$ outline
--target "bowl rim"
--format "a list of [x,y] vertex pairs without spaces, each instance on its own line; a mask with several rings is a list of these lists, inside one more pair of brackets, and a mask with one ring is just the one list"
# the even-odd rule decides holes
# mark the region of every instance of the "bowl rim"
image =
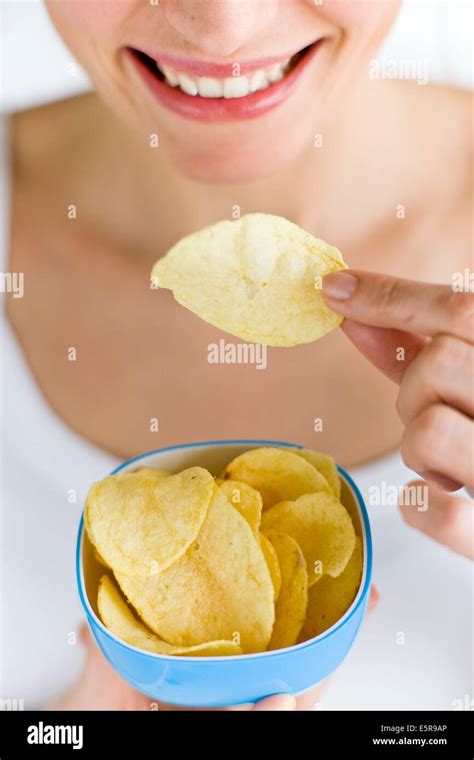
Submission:
[[[105,636],[126,650],[139,653],[143,656],[166,661],[178,661],[207,663],[214,662],[236,662],[289,655],[310,647],[331,636],[350,620],[362,605],[366,603],[370,587],[372,572],[372,538],[368,512],[362,494],[352,478],[342,467],[336,465],[339,473],[352,491],[361,516],[362,536],[364,547],[364,564],[362,578],[356,595],[351,605],[341,618],[328,629],[315,637],[286,648],[247,654],[204,657],[180,655],[167,655],[151,652],[126,643],[109,630],[92,609],[85,587],[82,559],[82,552],[84,537],[84,509],[82,512],[79,524],[76,546],[76,578],[80,600],[89,622],[92,620]],[[290,442],[267,439],[223,439],[185,443],[156,449],[134,457],[124,462],[113,470],[110,475],[116,474],[130,465],[145,458],[174,451],[204,448],[216,448],[227,445],[271,446],[285,448],[304,449],[308,447]]]

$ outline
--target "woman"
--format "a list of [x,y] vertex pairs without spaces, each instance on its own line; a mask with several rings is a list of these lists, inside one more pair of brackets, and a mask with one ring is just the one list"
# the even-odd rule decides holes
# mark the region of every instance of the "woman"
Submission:
[[[470,96],[454,89],[372,78],[370,62],[398,12],[399,1],[365,3],[298,0],[162,0],[156,5],[133,0],[72,3],[48,0],[48,11],[59,32],[97,87],[94,93],[17,114],[9,122],[11,166],[6,271],[24,273],[25,297],[6,296],[4,397],[8,450],[4,452],[4,504],[3,598],[9,613],[4,635],[6,697],[25,697],[26,707],[49,704],[67,709],[150,709],[149,700],[134,692],[111,672],[86,633],[85,655],[74,633],[81,619],[72,576],[73,542],[82,500],[88,485],[119,461],[160,446],[194,440],[247,437],[289,440],[330,452],[342,465],[353,468],[368,497],[384,485],[401,485],[416,471],[428,488],[428,509],[403,505],[405,522],[451,550],[443,550],[402,524],[393,506],[369,499],[376,546],[376,577],[386,601],[351,655],[346,678],[329,688],[326,706],[448,707],[468,689],[469,628],[465,599],[471,585],[465,555],[472,556],[472,507],[448,491],[473,484],[472,297],[468,287],[452,288],[470,264]],[[328,276],[324,289],[329,305],[346,318],[342,329],[321,341],[289,350],[269,350],[267,368],[207,364],[207,346],[225,336],[177,305],[169,295],[148,290],[150,266],[180,237],[217,220],[255,211],[281,214],[340,248],[355,272]],[[280,696],[262,708],[294,709],[294,699]],[[319,697],[313,694],[298,706],[308,708]]]

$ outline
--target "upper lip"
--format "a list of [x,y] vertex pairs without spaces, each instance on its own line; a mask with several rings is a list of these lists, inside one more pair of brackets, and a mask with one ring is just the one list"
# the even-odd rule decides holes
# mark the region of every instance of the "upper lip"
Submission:
[[[236,57],[233,61],[222,63],[201,60],[194,58],[190,58],[182,57],[167,53],[155,53],[147,51],[142,51],[150,58],[158,63],[184,73],[188,73],[200,77],[226,78],[238,75],[247,75],[260,69],[264,69],[278,63],[287,61],[295,55],[306,48],[303,48],[293,52],[251,60],[240,60]],[[236,70],[236,66],[240,67]]]

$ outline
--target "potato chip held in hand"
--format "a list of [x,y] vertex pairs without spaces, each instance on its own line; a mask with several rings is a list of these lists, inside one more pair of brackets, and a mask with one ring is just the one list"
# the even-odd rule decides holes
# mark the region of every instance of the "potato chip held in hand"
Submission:
[[341,323],[342,318],[328,307],[322,298],[321,283],[325,275],[346,268],[340,252],[284,218],[268,214],[254,213],[233,221],[222,221],[184,238],[156,263],[151,274],[153,287],[170,289],[178,302],[212,325],[243,340],[276,347],[288,347],[313,341],[323,336]]

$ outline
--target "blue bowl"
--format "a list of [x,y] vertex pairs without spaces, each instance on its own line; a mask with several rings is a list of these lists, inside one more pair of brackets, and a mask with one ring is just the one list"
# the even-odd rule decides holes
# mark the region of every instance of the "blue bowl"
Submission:
[[[285,649],[247,655],[203,658],[167,656],[147,652],[126,644],[111,633],[99,619],[96,602],[99,579],[103,572],[85,532],[82,518],[79,527],[76,557],[77,579],[80,597],[92,632],[103,654],[120,676],[136,689],[156,701],[188,707],[221,707],[255,702],[267,696],[279,693],[302,694],[326,678],[338,667],[349,651],[360,628],[368,602],[371,578],[372,556],[371,536],[367,511],[360,493],[350,476],[339,468],[342,484],[341,499],[351,515],[357,534],[362,538],[364,550],[364,568],[359,590],[351,606],[337,623],[317,637]],[[283,442],[259,440],[230,440],[188,444],[161,449],[135,458],[120,466],[114,472],[132,470],[139,466],[155,466],[175,471],[196,465],[206,467],[213,475],[218,475],[229,461],[246,450],[262,446],[275,446],[287,448],[302,448],[298,445]]]

